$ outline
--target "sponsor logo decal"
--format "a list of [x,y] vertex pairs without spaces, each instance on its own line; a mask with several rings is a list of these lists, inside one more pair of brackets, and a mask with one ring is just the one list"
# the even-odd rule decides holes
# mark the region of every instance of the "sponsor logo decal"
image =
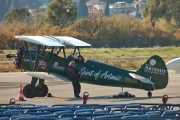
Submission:
[[[28,59],[24,59],[24,61],[29,61],[27,62],[31,61]],[[30,62],[34,62],[36,61],[32,61]]]
[[152,59],[150,61],[150,65],[153,66],[156,64],[156,60]]
[[66,68],[59,66],[58,67],[58,62],[55,62],[52,67],[54,69],[60,70],[62,71]]
[[144,73],[145,72],[153,74],[162,75],[166,75],[167,71],[166,69],[159,68],[155,67],[156,63],[156,60],[155,59],[151,59],[149,62],[149,66],[148,63],[144,69]]
[[151,73],[152,74],[165,75],[166,75],[167,71],[165,69],[157,68],[150,66],[146,65],[145,69],[144,67],[144,72]]
[[114,75],[108,71],[102,72],[102,70],[101,70],[97,72],[93,71],[95,70],[91,70],[91,71],[86,69],[86,67],[85,67],[81,68],[81,70],[79,72],[79,73],[82,77],[84,75],[94,77],[96,81],[98,78],[108,79],[111,80],[120,81],[121,77],[122,76],[116,75]]
[[45,62],[42,60],[43,61],[39,60],[39,66],[43,69],[45,69],[47,67],[46,62]]

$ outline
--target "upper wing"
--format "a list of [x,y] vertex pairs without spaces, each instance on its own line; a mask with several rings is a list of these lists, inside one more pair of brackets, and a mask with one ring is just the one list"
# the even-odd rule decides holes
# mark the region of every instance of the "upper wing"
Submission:
[[139,75],[133,73],[129,73],[129,75],[135,79],[136,79],[142,82],[147,84],[151,84],[151,85],[156,83],[153,82],[149,79]]
[[85,42],[75,38],[66,36],[45,36],[47,37],[53,39],[51,40],[56,40],[60,43],[66,45],[72,46],[85,47],[90,47],[91,45]]
[[48,46],[62,46],[66,45],[75,46],[83,47],[87,47],[91,46],[91,45],[85,42],[75,38],[66,36],[16,36],[17,40],[18,39],[32,43],[43,45]]
[[45,72],[25,72],[25,74],[30,75],[30,76],[42,79],[46,80],[55,81],[61,81],[70,82],[68,79],[60,75],[58,75],[53,73],[49,74]]
[[32,43],[43,45],[48,46],[64,46],[64,45],[56,41],[54,41],[46,37],[42,36],[16,36],[17,40],[18,39]]

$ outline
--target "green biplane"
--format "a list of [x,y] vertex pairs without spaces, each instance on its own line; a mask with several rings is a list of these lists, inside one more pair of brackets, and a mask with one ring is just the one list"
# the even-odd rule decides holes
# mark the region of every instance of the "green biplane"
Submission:
[[[18,48],[18,53],[14,55],[10,54],[6,57],[15,57],[15,62],[16,68],[24,70],[26,74],[32,76],[31,83],[27,85],[23,88],[23,93],[26,98],[41,97],[45,97],[48,93],[48,88],[46,84],[44,84],[45,80],[54,81],[64,81],[69,82],[67,68],[70,61],[75,61],[77,54],[81,54],[79,49],[82,47],[90,47],[91,45],[75,38],[64,36],[16,36],[17,39],[24,41],[24,46]],[[131,88],[142,89],[148,91],[148,96],[151,97],[152,93],[151,91],[165,88],[168,83],[168,72],[165,64],[162,58],[156,55],[152,55],[136,72],[127,70],[114,66],[109,65],[96,61],[89,59],[83,63],[76,63],[76,68],[80,75],[79,81],[84,83],[100,85],[106,86],[121,87],[126,87]],[[65,46],[73,47],[73,51],[71,55],[66,56]],[[36,49],[30,49],[28,43],[37,45]]]

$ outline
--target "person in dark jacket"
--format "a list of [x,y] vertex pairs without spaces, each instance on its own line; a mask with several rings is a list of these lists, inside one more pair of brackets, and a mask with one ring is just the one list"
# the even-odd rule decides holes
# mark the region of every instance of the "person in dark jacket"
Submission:
[[72,83],[74,91],[74,96],[77,98],[81,98],[79,95],[81,90],[81,86],[78,80],[79,76],[75,69],[75,62],[73,61],[72,60],[69,64],[68,68],[69,80],[73,82]]

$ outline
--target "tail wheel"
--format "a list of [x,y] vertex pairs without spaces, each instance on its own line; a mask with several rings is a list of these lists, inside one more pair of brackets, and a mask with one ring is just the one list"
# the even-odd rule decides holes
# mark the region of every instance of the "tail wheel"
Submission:
[[44,84],[40,86],[38,85],[36,86],[37,92],[37,96],[40,97],[45,97],[48,93],[48,89],[47,85]]
[[148,97],[152,97],[152,92],[150,90],[148,93]]
[[26,85],[23,89],[23,95],[27,98],[32,98],[36,96],[37,91],[35,87],[36,86],[34,86],[30,84]]

